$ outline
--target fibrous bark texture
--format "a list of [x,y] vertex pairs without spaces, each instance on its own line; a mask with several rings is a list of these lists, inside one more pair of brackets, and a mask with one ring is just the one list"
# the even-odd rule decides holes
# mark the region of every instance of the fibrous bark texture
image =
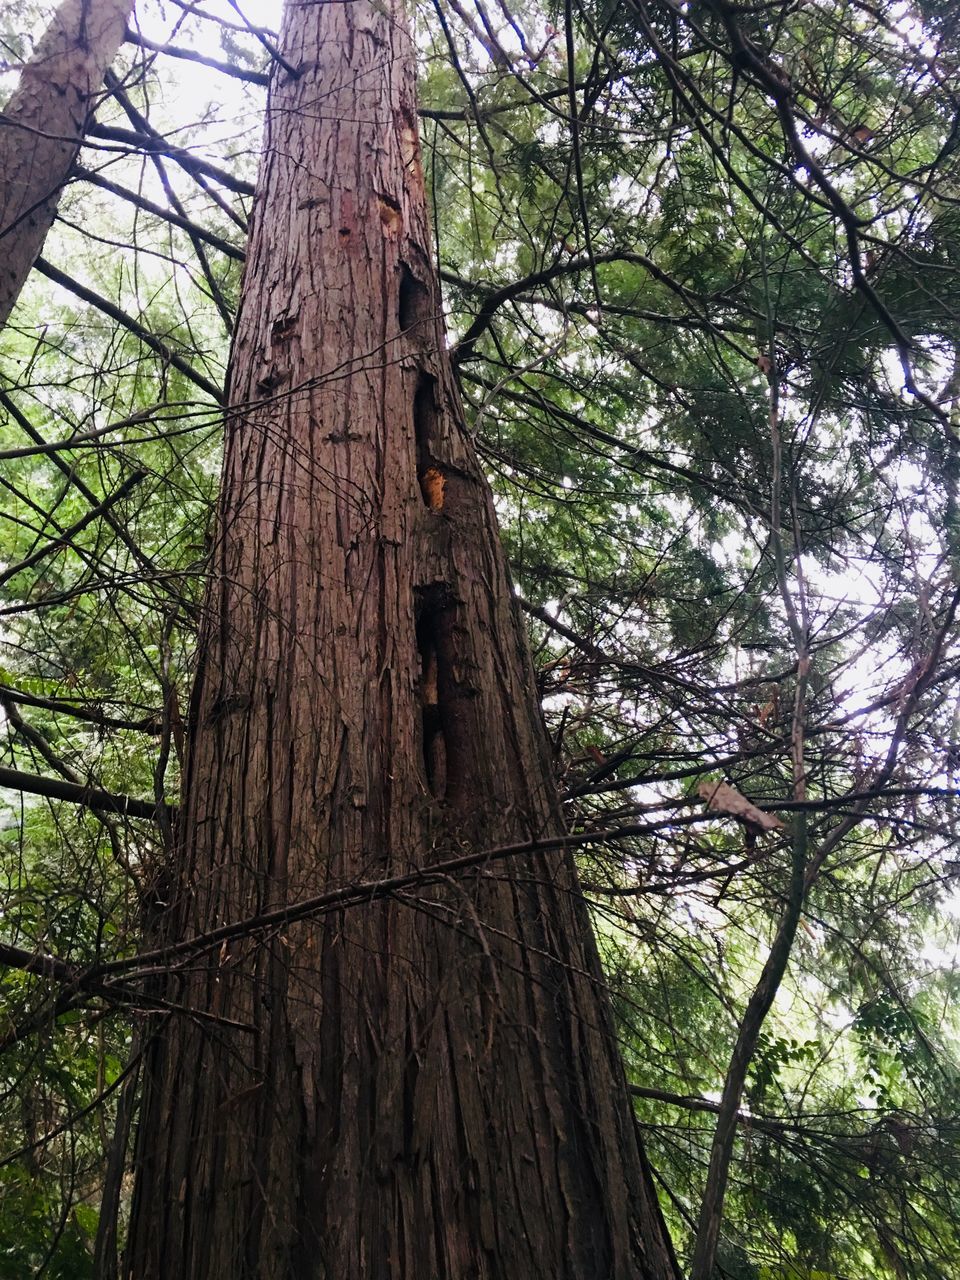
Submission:
[[[464,851],[560,831],[528,656],[486,486],[467,435],[448,357],[430,250],[414,100],[412,46],[398,2],[291,4],[282,33],[282,55],[299,77],[276,70],[232,366],[222,509],[195,698],[177,869],[163,928],[172,940],[346,884],[432,864]],[[172,1015],[157,1032],[148,1062],[127,1273],[136,1280],[494,1280],[674,1280],[673,1259],[638,1142],[590,930],[570,858],[557,853],[489,867],[401,900],[374,901],[204,953],[168,980],[167,999],[203,1016]]]
[[0,116],[0,327],[5,324],[53,222],[61,194],[77,156],[94,97],[123,40],[134,0],[64,0],[36,47],[31,61],[22,69],[20,83]]

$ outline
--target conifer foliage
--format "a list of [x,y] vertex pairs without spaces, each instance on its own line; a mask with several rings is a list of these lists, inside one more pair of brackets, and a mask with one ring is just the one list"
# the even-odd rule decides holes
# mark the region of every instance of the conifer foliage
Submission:
[[[3,1090],[0,1103],[0,1276],[633,1275],[774,1280],[950,1276],[960,1247],[951,1193],[960,1172],[955,978],[957,777],[960,157],[956,6],[943,0],[777,0],[769,5],[631,0],[556,4],[291,5],[287,15],[214,0],[54,7],[18,0],[4,8],[0,211],[24,173],[44,188],[1,222],[12,310],[0,336],[0,873]],[[22,114],[58,85],[53,27],[76,67],[63,128]]]

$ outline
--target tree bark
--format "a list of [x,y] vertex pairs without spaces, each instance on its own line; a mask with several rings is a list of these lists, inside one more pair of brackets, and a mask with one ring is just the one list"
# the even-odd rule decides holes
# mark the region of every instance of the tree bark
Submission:
[[[468,435],[450,365],[431,254],[416,120],[412,46],[399,0],[290,5],[280,49],[299,77],[275,69],[230,381],[225,467],[213,577],[202,636],[180,831],[180,859],[160,934],[171,941],[350,882],[437,862],[457,852],[561,831],[529,658],[487,488]],[[126,1274],[136,1280],[466,1280],[676,1280],[675,1263],[639,1143],[590,926],[569,854],[557,852],[485,869],[419,895],[340,910],[177,967],[164,989],[169,1000],[204,1011],[205,1023],[171,1018],[149,1051]],[[210,1026],[210,1013],[250,1028]]]
[[79,151],[94,96],[120,47],[133,6],[133,0],[64,0],[22,71],[20,81],[0,118],[0,328],[6,323],[53,222],[63,186],[67,182]]

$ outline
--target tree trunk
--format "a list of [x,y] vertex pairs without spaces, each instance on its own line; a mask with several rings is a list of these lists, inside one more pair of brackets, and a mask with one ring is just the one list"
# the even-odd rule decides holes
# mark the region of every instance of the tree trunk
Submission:
[[[219,532],[195,692],[176,881],[162,927],[171,941],[347,883],[428,865],[469,850],[561,831],[529,661],[486,485],[474,456],[451,371],[430,250],[413,85],[413,52],[399,0],[289,6],[280,45],[299,78],[275,71],[232,370]],[[559,1280],[675,1280],[675,1265],[637,1137],[591,932],[570,857],[556,853],[488,867],[437,889],[339,911],[196,958],[169,980],[166,997],[203,1017],[172,1016],[155,1034],[138,1144],[136,1187],[126,1269],[135,1280],[432,1280]]]
[[63,186],[67,182],[82,141],[93,98],[121,45],[134,0],[64,0],[22,71],[19,84],[0,116],[0,328],[6,323],[53,222]]

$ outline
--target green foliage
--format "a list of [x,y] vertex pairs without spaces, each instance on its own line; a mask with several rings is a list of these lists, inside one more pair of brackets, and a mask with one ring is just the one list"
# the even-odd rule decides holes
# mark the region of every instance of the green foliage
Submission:
[[[960,1171],[956,847],[960,728],[953,690],[957,670],[960,178],[956,92],[957,6],[951,1],[745,5],[589,0],[573,16],[576,131],[571,126],[564,14],[551,5],[513,10],[423,6],[417,13],[424,160],[452,335],[464,335],[486,300],[511,287],[458,367],[466,409],[492,483],[519,593],[529,618],[540,689],[571,829],[604,833],[582,858],[642,1128],[680,1254],[691,1250],[723,1081],[790,891],[790,838],[803,824],[810,880],[786,973],[749,1054],[715,1273],[726,1280],[942,1280],[956,1271],[960,1234],[952,1207]],[[70,185],[44,256],[128,315],[127,326],[36,275],[0,343],[0,682],[5,766],[138,798],[177,797],[219,462],[218,411],[188,371],[219,385],[225,376],[248,196],[129,144],[91,136],[82,165],[164,207],[176,195],[179,224],[84,180]],[[57,985],[13,967],[2,972],[3,1034],[23,1033],[5,1049],[0,1132],[0,1275],[90,1276],[99,1199],[129,1041],[129,1015],[89,998],[57,1018]],[[168,855],[169,830],[10,791],[0,814],[0,942],[86,966],[133,950]],[[190,153],[251,182],[262,106],[260,86],[127,45],[123,68],[128,106]],[[154,36],[259,71],[268,56],[254,34],[176,10],[177,26],[146,0],[137,19]],[[726,782],[786,824],[765,835],[704,806],[699,784]],[[8,58],[28,51],[37,8],[20,0],[0,18]],[[116,94],[98,107],[97,123],[130,130],[131,113]],[[141,477],[107,513],[69,533],[134,475]],[[122,424],[56,454],[36,446]]]

